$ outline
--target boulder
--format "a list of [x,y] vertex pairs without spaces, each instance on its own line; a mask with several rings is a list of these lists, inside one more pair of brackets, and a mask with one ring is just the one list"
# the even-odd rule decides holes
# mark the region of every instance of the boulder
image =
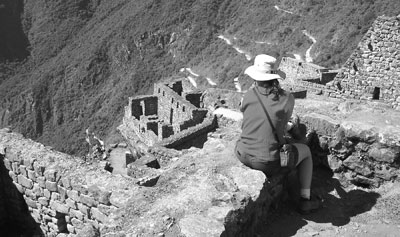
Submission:
[[307,125],[308,129],[310,129],[315,130],[317,134],[322,135],[330,135],[335,134],[335,133],[339,127],[339,122],[327,116],[315,113],[311,113],[306,115],[302,117],[302,122],[303,122]]

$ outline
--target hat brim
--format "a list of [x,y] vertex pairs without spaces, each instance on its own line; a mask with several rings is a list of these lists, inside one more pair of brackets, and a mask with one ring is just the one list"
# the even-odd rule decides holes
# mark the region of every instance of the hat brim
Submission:
[[244,73],[246,74],[256,81],[268,81],[276,79],[283,79],[280,75],[276,74],[268,73],[261,71],[256,67],[254,66],[249,66],[245,71]]

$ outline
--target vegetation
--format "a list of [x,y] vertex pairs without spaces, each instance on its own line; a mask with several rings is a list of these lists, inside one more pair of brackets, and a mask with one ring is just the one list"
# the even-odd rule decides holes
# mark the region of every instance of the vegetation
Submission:
[[[252,63],[217,36],[222,35],[232,40],[233,44],[253,56],[259,53],[268,53],[279,57],[293,53],[304,54],[313,42],[301,32],[306,30],[317,39],[312,54],[316,63],[330,67],[340,67],[345,61],[377,16],[384,14],[395,15],[400,14],[400,2],[396,0],[356,0],[352,1],[340,0],[286,0],[276,1],[254,0],[245,1],[235,0],[175,0],[167,1],[153,0],[145,1],[135,0],[131,1],[121,0],[108,1],[90,0],[51,1],[17,0],[2,0],[0,4],[0,18],[4,23],[0,27],[0,127],[7,126],[56,149],[70,153],[81,154],[85,151],[84,132],[87,127],[103,138],[110,138],[121,120],[128,96],[151,93],[153,83],[179,73],[180,68],[189,67],[203,76],[213,78],[221,88],[233,88],[232,80]],[[275,5],[294,14],[276,10]]]

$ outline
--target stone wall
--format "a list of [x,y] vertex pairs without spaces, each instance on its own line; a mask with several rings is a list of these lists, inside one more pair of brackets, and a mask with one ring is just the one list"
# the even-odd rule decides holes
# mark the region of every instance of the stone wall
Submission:
[[304,62],[303,61],[288,57],[283,57],[281,61],[279,66],[279,70],[283,71],[286,75],[286,79],[287,81],[296,82],[300,80],[311,80],[315,79],[320,80],[321,78],[322,72],[329,71],[326,68],[319,66],[315,64]]
[[155,115],[157,114],[158,106],[158,100],[156,96],[139,96],[134,98],[130,97],[129,100],[128,108],[126,108],[130,111],[126,112],[131,115],[129,116],[133,116],[137,119],[139,119],[142,115],[147,116],[151,115]]
[[158,145],[163,146],[169,148],[183,149],[187,149],[192,146],[197,147],[202,147],[202,145],[207,139],[207,133],[217,127],[216,119],[213,115],[213,117],[209,117],[205,119],[202,123],[194,125],[182,131],[159,142]]
[[[175,81],[166,84],[162,83],[158,83],[154,85],[154,95],[150,96],[140,96],[129,99],[129,104],[125,108],[125,113],[123,121],[124,125],[134,131],[137,135],[146,145],[151,146],[157,143],[168,144],[177,144],[185,141],[193,131],[197,135],[199,130],[204,131],[204,128],[212,130],[213,126],[210,122],[203,123],[208,113],[206,109],[200,108],[201,98],[202,93],[193,90],[186,84],[181,81],[176,79]],[[183,98],[188,97],[196,106],[192,104],[187,100]],[[190,128],[199,125],[202,129]],[[191,89],[186,92],[185,89]],[[162,141],[168,138],[168,141]]]
[[344,65],[341,73],[339,73],[333,82],[329,84],[328,88],[336,91],[328,95],[338,98],[347,98],[367,100],[380,100],[390,105],[394,108],[400,109],[400,39],[400,16],[396,17],[389,17],[381,16],[376,19],[372,26],[364,36],[355,50]]
[[158,115],[160,120],[162,120],[170,124],[180,124],[188,120],[192,119],[193,110],[194,111],[198,110],[198,108],[191,104],[182,97],[176,92],[167,86],[163,84],[159,83],[154,86],[155,95],[158,96],[159,102]]
[[[17,191],[16,195],[9,193],[11,189],[5,190],[8,194],[6,202],[13,204],[12,208],[18,210],[27,204],[27,209],[34,220],[40,226],[41,232],[47,236],[55,236],[61,233],[74,234],[78,233],[88,226],[100,232],[103,227],[112,225],[112,221],[109,217],[127,202],[119,197],[125,193],[131,192],[134,187],[132,180],[119,177],[114,177],[104,169],[96,168],[94,164],[90,166],[76,158],[47,148],[40,144],[24,138],[20,134],[6,133],[0,130],[0,152],[7,176],[12,180],[12,185]],[[20,204],[15,197],[19,195],[23,198]]]
[[[213,236],[250,236],[254,234],[257,226],[264,222],[271,204],[280,200],[286,178],[282,175],[268,181],[262,172],[250,169],[242,165],[233,155],[234,141],[227,144],[222,140],[209,141],[204,150],[200,149],[190,150],[195,153],[175,151],[170,153],[164,148],[153,151],[167,159],[166,165],[156,186],[150,188],[137,186],[138,179],[111,174],[95,163],[87,164],[74,157],[53,150],[20,135],[0,130],[1,163],[4,167],[0,173],[1,177],[7,177],[15,191],[21,198],[18,204],[15,199],[5,201],[14,202],[16,206],[10,206],[14,212],[18,208],[25,208],[30,217],[40,228],[40,234],[59,237],[88,236],[196,236],[202,235]],[[225,144],[229,146],[226,150],[220,150]],[[21,227],[26,226],[28,222],[21,222]]]
[[343,180],[349,181],[357,185],[364,187],[377,187],[384,182],[398,180],[400,176],[400,136],[389,131],[380,131],[371,125],[364,124],[350,121],[342,122],[337,121],[327,116],[319,114],[312,113],[304,116],[301,119],[307,126],[310,132],[308,139],[311,150],[313,154],[314,164],[321,164],[327,166],[337,173],[343,176]]

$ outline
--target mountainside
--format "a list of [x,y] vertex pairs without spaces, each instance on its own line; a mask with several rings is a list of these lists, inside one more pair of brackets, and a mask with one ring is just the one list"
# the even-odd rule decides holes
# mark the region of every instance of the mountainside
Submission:
[[[267,53],[279,57],[294,53],[305,59],[307,50],[312,46],[309,56],[319,65],[339,68],[378,15],[400,15],[400,2],[396,0],[356,0],[352,1],[338,0],[325,1],[307,0],[296,1],[228,0],[176,0],[164,1],[116,0],[112,1],[90,0],[51,1],[37,0],[0,0],[0,115],[0,127],[8,126],[34,139],[68,153],[81,154],[85,148],[85,129],[89,128],[102,138],[106,139],[111,137],[115,127],[120,124],[124,107],[127,103],[128,96],[150,93],[154,82],[179,74],[184,75],[180,68],[189,68],[203,79],[208,78],[216,83],[216,87],[233,89],[233,80],[251,63],[250,59],[260,53]],[[197,82],[199,87],[213,86],[206,80]]]

